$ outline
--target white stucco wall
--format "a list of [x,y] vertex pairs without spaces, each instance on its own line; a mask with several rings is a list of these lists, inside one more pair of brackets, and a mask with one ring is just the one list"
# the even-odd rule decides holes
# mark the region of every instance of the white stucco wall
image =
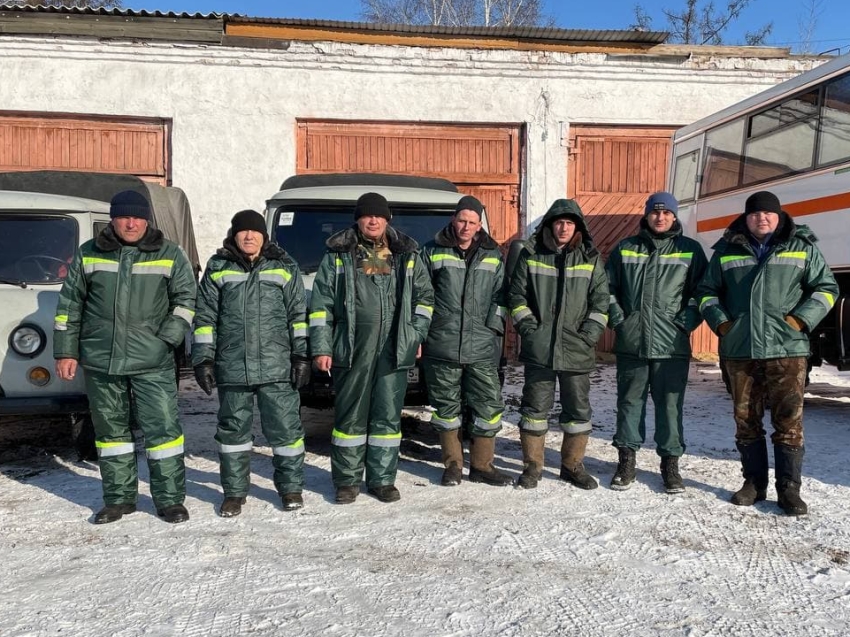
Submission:
[[205,260],[221,242],[233,212],[245,208],[262,209],[264,202],[295,169],[296,118],[449,122],[525,123],[528,132],[522,208],[530,222],[542,215],[553,198],[565,196],[568,125],[574,124],[684,125],[817,65],[814,59],[666,58],[518,51],[473,50],[294,42],[285,52],[202,46],[3,36],[0,40],[0,110],[172,118],[172,182],[185,190],[192,205],[200,254]]

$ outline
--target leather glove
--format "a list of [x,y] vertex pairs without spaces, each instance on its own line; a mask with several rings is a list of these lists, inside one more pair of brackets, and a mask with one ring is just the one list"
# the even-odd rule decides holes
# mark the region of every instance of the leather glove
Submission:
[[291,355],[291,362],[290,381],[295,389],[300,389],[308,385],[311,379],[312,365],[312,359],[297,355]]
[[214,373],[214,364],[210,361],[204,361],[204,362],[194,367],[194,375],[199,386],[207,395],[211,395],[213,389],[216,385]]
[[717,332],[720,337],[724,337],[732,327],[732,321],[726,321],[718,325]]
[[792,315],[787,315],[784,319],[786,323],[798,332],[802,332],[805,328],[805,324],[800,320],[796,317]]

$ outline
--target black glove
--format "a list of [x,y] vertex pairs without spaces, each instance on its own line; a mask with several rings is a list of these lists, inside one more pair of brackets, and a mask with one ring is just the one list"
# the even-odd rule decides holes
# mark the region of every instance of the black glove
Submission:
[[308,385],[311,379],[312,365],[312,359],[298,355],[291,355],[291,364],[290,381],[295,389],[300,389]]
[[212,362],[208,361],[204,361],[204,362],[194,367],[194,375],[199,386],[207,395],[211,395],[213,389],[216,385],[214,373],[214,366]]

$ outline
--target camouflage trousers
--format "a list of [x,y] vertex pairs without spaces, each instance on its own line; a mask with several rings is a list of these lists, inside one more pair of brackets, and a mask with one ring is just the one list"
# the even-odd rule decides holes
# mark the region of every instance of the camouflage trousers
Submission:
[[774,431],[771,437],[773,444],[800,447],[804,445],[802,420],[803,410],[803,398],[807,368],[807,359],[803,357],[763,360],[725,360],[724,365],[729,377],[734,407],[734,417],[736,424],[736,440],[739,444],[746,445],[765,438],[763,420],[766,401],[771,413],[771,421]]

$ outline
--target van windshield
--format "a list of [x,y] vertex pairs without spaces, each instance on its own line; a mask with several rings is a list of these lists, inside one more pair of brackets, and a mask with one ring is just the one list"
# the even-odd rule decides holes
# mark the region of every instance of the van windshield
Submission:
[[[296,260],[302,271],[309,274],[317,271],[320,262],[326,251],[325,241],[333,234],[352,226],[354,222],[353,205],[286,205],[278,208],[275,214],[276,230],[274,240]],[[447,224],[454,213],[454,208],[404,208],[391,206],[393,217],[391,224],[395,229],[415,239],[420,246],[429,241]]]
[[67,276],[68,268],[77,247],[77,223],[75,218],[55,215],[0,214],[0,280],[31,284],[52,284],[59,283]]

